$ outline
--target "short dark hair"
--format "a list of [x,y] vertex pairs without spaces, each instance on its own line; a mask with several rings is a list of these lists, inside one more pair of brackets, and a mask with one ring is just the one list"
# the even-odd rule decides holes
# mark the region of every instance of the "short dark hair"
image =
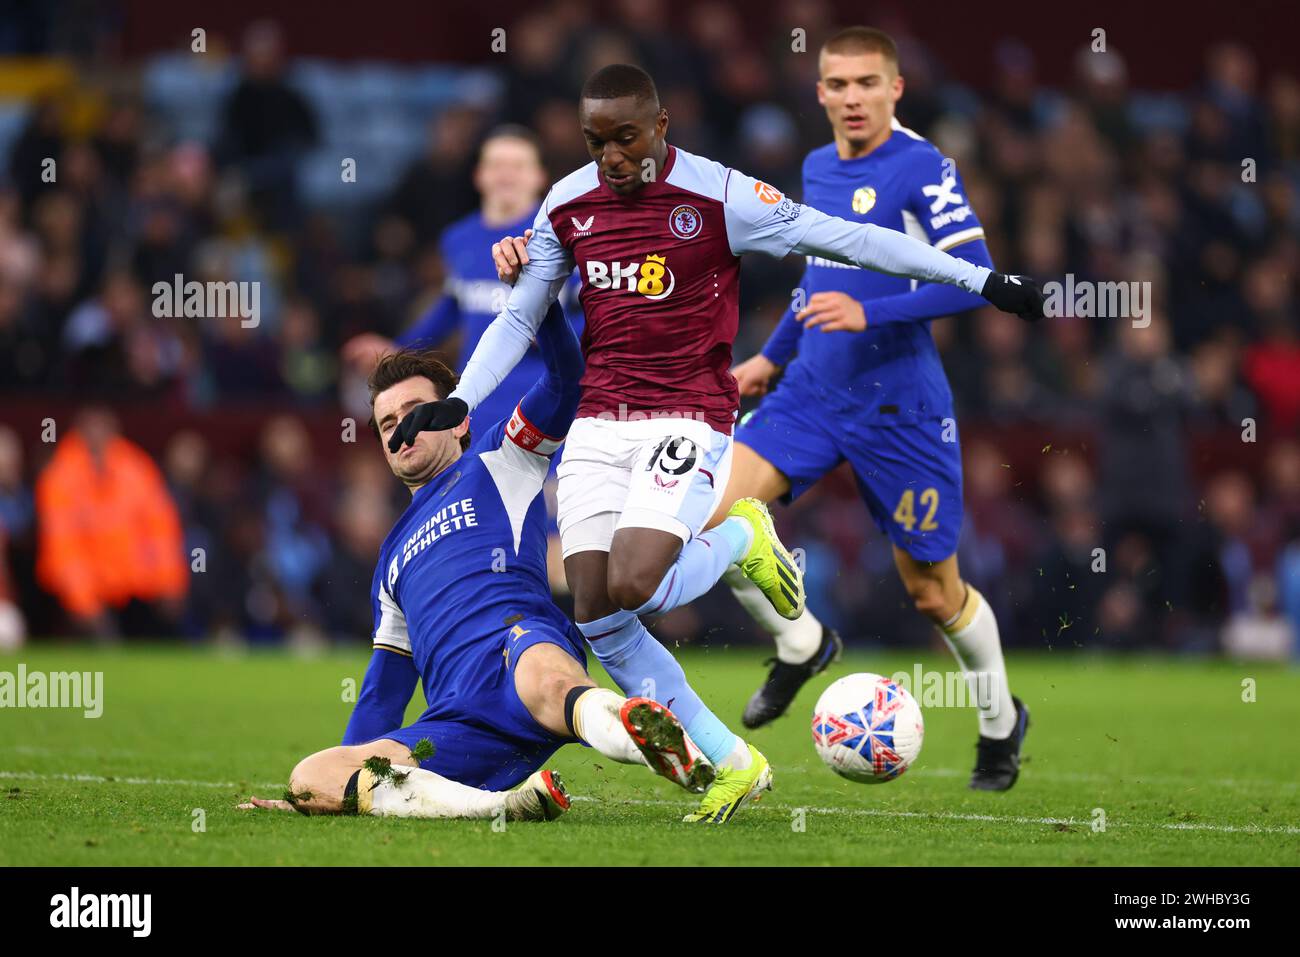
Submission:
[[850,26],[839,31],[827,40],[821,47],[821,53],[847,55],[878,52],[897,69],[899,64],[897,45],[890,35],[879,29],[863,26]]
[[603,67],[590,76],[582,87],[580,99],[615,99],[625,97],[630,97],[651,103],[656,110],[659,106],[659,99],[654,81],[646,71],[637,66],[626,64],[614,64]]
[[543,150],[541,142],[536,133],[528,127],[521,124],[508,123],[499,125],[491,129],[482,139],[479,146],[479,156],[488,144],[499,139],[514,139],[523,141],[532,147],[540,164],[543,158]]
[[[382,356],[368,379],[369,400],[371,411],[368,424],[373,434],[383,442],[373,411],[375,399],[380,393],[409,378],[424,377],[434,384],[436,397],[444,400],[456,387],[460,378],[435,350],[402,349]],[[463,452],[470,446],[470,434],[468,429],[459,441]]]

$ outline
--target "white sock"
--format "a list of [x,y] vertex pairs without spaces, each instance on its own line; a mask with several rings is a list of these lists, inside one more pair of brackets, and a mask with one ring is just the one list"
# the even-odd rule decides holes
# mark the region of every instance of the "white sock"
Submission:
[[619,715],[626,698],[609,689],[593,687],[580,696],[574,706],[573,719],[574,731],[578,737],[603,755],[619,763],[649,765],[625,728]]
[[807,607],[797,619],[788,620],[779,615],[756,585],[745,576],[738,566],[733,565],[724,573],[723,578],[747,614],[775,640],[778,660],[791,664],[800,664],[806,662],[815,655],[821,643],[823,629],[820,622]]
[[357,783],[358,813],[383,817],[440,818],[493,818],[504,808],[506,793],[478,789],[453,781],[435,773],[418,767],[393,766],[391,775],[378,779],[367,769],[361,768]]
[[753,761],[747,743],[737,735],[735,745],[732,751],[718,766],[731,768],[737,770],[743,770],[749,767]]
[[981,736],[996,739],[1005,739],[1012,733],[1016,720],[1015,708],[1010,694],[997,622],[991,608],[976,589],[968,584],[966,600],[958,615],[939,629],[950,649],[965,673],[969,690],[979,709],[979,725]]

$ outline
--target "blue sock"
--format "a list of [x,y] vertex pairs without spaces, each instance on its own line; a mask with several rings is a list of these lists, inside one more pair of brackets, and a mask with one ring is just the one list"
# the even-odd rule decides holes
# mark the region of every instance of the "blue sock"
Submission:
[[704,704],[687,682],[681,666],[670,652],[648,632],[633,612],[619,611],[605,618],[576,625],[586,638],[596,657],[625,694],[652,698],[672,710],[700,750],[716,765],[728,758],[736,748],[738,739]]
[[633,610],[636,615],[659,615],[688,603],[711,589],[726,571],[729,566],[744,556],[752,541],[752,532],[748,523],[742,518],[730,517],[711,530],[695,537],[684,545],[652,597],[642,607]]

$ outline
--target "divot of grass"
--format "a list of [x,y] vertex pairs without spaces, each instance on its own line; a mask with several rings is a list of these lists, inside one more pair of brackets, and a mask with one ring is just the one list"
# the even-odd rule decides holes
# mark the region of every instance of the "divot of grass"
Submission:
[[427,738],[423,738],[418,741],[410,753],[411,759],[418,764],[430,759],[436,754],[436,746]]

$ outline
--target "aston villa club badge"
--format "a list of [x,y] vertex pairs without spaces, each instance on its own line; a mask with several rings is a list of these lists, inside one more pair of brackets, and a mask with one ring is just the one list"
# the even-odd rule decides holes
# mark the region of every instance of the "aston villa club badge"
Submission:
[[684,240],[691,239],[699,233],[702,223],[700,214],[695,207],[688,205],[679,205],[671,211],[669,218],[669,228],[675,236]]

